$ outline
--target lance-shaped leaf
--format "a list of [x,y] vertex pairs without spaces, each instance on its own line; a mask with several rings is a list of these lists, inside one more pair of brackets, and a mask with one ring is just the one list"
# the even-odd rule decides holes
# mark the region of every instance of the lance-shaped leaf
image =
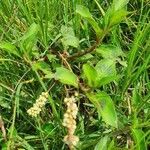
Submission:
[[124,54],[120,47],[115,46],[113,45],[109,45],[111,44],[107,45],[104,44],[102,45],[96,49],[96,52],[102,56],[103,58],[110,59],[114,59],[114,61],[117,57],[121,56],[124,56]]
[[98,74],[94,67],[87,63],[88,64],[84,64],[83,67],[83,72],[89,86],[92,87],[96,87],[98,85],[99,81]]
[[12,54],[17,55],[15,56],[20,56],[20,55],[17,48],[16,47],[16,46],[8,42],[3,42],[5,41],[1,42],[0,43],[0,49]]
[[135,148],[137,150],[147,150],[146,144],[145,141],[145,133],[140,129],[132,129],[132,133],[135,143],[136,143]]
[[104,27],[106,28],[110,28],[115,25],[119,24],[121,21],[125,19],[125,18],[129,13],[125,8],[126,4],[127,6],[128,0],[121,0],[117,1],[119,0],[114,0],[112,4],[108,9],[104,17],[104,21],[103,24],[104,22]]
[[76,10],[77,13],[79,14],[89,22],[93,28],[96,33],[97,36],[100,37],[102,32],[102,31],[98,24],[94,19],[92,16],[92,15],[89,11],[89,9],[84,6],[80,5],[77,5]]
[[62,26],[61,29],[62,39],[61,40],[64,47],[64,49],[68,49],[69,45],[70,46],[77,48],[79,45],[79,39],[75,36],[74,31],[72,27]]
[[78,79],[76,75],[72,72],[65,68],[61,67],[57,68],[56,67],[56,72],[54,76],[57,81],[58,79],[61,83],[71,85],[75,87],[78,87]]
[[117,76],[115,62],[113,59],[101,59],[103,60],[99,61],[95,67],[96,70],[100,79],[99,84],[99,86],[101,86],[109,83],[117,79],[118,78]]
[[117,118],[117,117],[114,105],[112,100],[108,94],[104,92],[98,92],[96,93],[88,93],[86,94],[89,99],[94,105],[97,109],[99,116],[102,116],[103,120],[108,124],[112,126],[117,128],[118,127]]
[[37,35],[39,31],[39,26],[35,23],[31,24],[31,25],[27,31],[20,40],[21,40],[21,47],[25,50],[23,51],[27,51],[25,52],[29,54],[32,52],[32,49],[37,40]]
[[42,71],[45,75],[45,78],[49,78],[49,79],[53,78],[53,74],[51,70],[49,65],[45,62],[41,61],[37,61],[39,62],[34,63],[32,67],[37,70],[38,70]]
[[109,139],[108,136],[103,136],[105,137],[102,137],[98,143],[96,145],[94,149],[95,150],[107,150],[107,143]]
[[113,0],[113,2],[112,6],[114,10],[115,11],[119,10],[125,7],[129,1],[130,0]]

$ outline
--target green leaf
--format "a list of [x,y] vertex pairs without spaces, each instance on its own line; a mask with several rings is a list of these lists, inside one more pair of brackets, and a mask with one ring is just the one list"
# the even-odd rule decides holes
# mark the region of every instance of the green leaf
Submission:
[[129,1],[130,0],[113,0],[113,4],[112,5],[114,9],[114,11],[120,10],[121,9],[125,7]]
[[35,23],[31,24],[31,25],[28,30],[23,36],[21,39],[21,44],[23,47],[25,52],[26,51],[28,54],[32,52],[32,49],[37,39],[37,35],[39,31],[39,26]]
[[127,67],[127,61],[126,60],[122,60],[119,58],[117,58],[116,61],[121,65],[125,67]]
[[56,67],[56,72],[54,76],[55,76],[55,79],[60,81],[61,83],[71,85],[77,87],[78,87],[78,79],[76,75],[72,72],[65,68],[61,67],[57,68]]
[[107,148],[108,136],[104,136],[104,137],[100,139],[100,140],[96,145],[94,149],[95,150],[107,150]]
[[117,47],[113,45],[102,45],[96,49],[96,52],[102,56],[104,58],[111,59],[115,59],[119,56],[123,56],[124,54],[121,49],[122,48]]
[[129,13],[125,8],[126,4],[127,6],[128,0],[121,0],[117,1],[119,0],[114,0],[112,4],[107,11],[104,17],[104,22],[103,20],[104,28],[107,28],[105,29],[109,28],[108,29],[110,28],[115,25],[120,23]]
[[61,33],[63,37],[61,40],[63,45],[65,49],[68,49],[69,45],[70,46],[77,48],[79,45],[79,39],[76,37],[75,36],[73,29],[73,28],[65,26],[62,26],[61,29]]
[[124,9],[120,9],[122,10],[119,10],[113,13],[113,14],[110,19],[109,25],[110,27],[120,23],[121,21],[125,19],[125,17],[130,13]]
[[99,87],[109,83],[119,78],[118,77],[116,74],[116,72],[115,61],[110,59],[105,59],[101,60],[101,61],[97,63],[96,67],[91,66],[93,65],[88,64],[84,64],[82,70],[83,68],[83,74],[87,81],[89,86],[92,87]]
[[136,150],[147,150],[146,144],[145,141],[145,136],[144,132],[140,129],[132,129],[132,132],[134,140],[136,144]]
[[3,100],[0,96],[0,106],[4,108],[11,109],[10,103],[5,100]]
[[61,40],[66,50],[67,48],[68,50],[68,46],[71,46],[77,48],[79,46],[79,42],[78,38],[70,35],[67,36],[62,38]]
[[104,77],[99,80],[99,87],[107,84],[118,79],[119,77],[115,75],[114,76],[110,75],[111,76]]
[[33,64],[33,68],[37,70],[41,70],[46,76],[45,77],[47,78],[51,78],[49,79],[53,78],[53,75],[51,71],[50,66],[46,63],[42,61],[39,61]]
[[98,74],[101,79],[106,77],[115,76],[116,76],[116,70],[115,61],[110,59],[104,59],[100,61],[99,61],[96,66],[95,69],[97,70]]
[[86,78],[88,82],[88,85],[91,87],[96,87],[98,84],[98,76],[97,72],[94,67],[89,64],[84,64],[83,67],[83,71],[84,75]]
[[77,5],[76,10],[76,12],[82,16],[82,17],[87,18],[92,18],[92,16],[90,12],[89,13],[89,9],[84,6],[80,5]]
[[134,109],[138,107],[141,102],[142,104],[142,100],[143,100],[141,96],[140,95],[139,91],[137,89],[139,88],[135,87],[132,92],[132,102],[131,100],[132,104],[132,107],[133,105]]
[[88,93],[86,94],[89,99],[94,105],[97,109],[99,116],[102,116],[103,120],[108,124],[112,126],[117,128],[118,127],[117,118],[117,117],[114,105],[112,100],[108,94],[104,92],[99,92],[97,93]]
[[4,42],[0,42],[0,49],[1,49],[7,52],[15,55],[20,57],[20,55],[17,48],[15,48],[17,47],[12,44],[8,42],[6,42],[2,41]]
[[84,6],[80,5],[77,5],[76,9],[76,13],[80,14],[83,18],[84,18],[90,23],[97,35],[99,38],[101,36],[102,30],[99,26],[97,22],[96,22],[92,16],[92,15],[89,11],[89,9]]

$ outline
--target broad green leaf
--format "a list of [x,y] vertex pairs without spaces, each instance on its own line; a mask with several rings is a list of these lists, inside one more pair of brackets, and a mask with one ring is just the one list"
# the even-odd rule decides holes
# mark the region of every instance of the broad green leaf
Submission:
[[104,59],[100,61],[99,61],[96,66],[95,69],[97,70],[99,77],[99,78],[103,78],[112,76],[116,76],[116,72],[115,61],[111,59]]
[[73,28],[71,27],[66,26],[62,25],[61,28],[61,33],[63,37],[68,36],[68,35],[75,36],[75,34]]
[[96,51],[99,55],[100,53],[102,57],[105,58],[111,59],[115,59],[119,56],[123,56],[124,54],[121,49],[122,48],[117,47],[113,45],[102,45],[96,49]]
[[107,148],[108,136],[104,136],[104,137],[100,139],[100,140],[96,145],[94,149],[95,150],[107,150]]
[[88,64],[84,64],[83,67],[83,71],[84,75],[87,80],[89,86],[92,87],[96,87],[98,84],[98,76],[97,72],[94,67],[87,63]]
[[98,92],[96,93],[88,93],[86,94],[89,99],[94,105],[97,109],[99,116],[102,116],[103,120],[108,124],[112,126],[117,128],[118,124],[117,121],[117,117],[114,105],[112,100],[108,94],[104,92]]
[[75,36],[73,29],[73,28],[65,26],[62,26],[61,28],[61,32],[62,36],[63,36],[61,40],[63,45],[65,48],[66,49],[68,49],[68,46],[71,46],[77,48],[79,45],[79,39],[76,37]]
[[132,132],[135,143],[135,146],[136,150],[147,150],[146,144],[145,141],[145,136],[144,132],[140,129],[132,129]]
[[46,76],[45,77],[47,78],[51,78],[49,79],[53,78],[53,75],[51,71],[50,66],[46,63],[42,61],[39,61],[33,64],[33,68],[37,70],[41,70]]
[[132,99],[131,103],[132,101],[132,106],[136,108],[138,107],[140,103],[142,103],[143,100],[141,96],[140,95],[139,91],[137,89],[139,88],[135,87],[132,92]]
[[92,18],[92,16],[90,12],[89,13],[89,9],[84,6],[80,5],[77,5],[76,10],[76,12],[82,16],[82,17],[87,18]]
[[114,150],[116,147],[114,143],[115,143],[114,140],[110,140],[112,141],[108,144],[107,150]]
[[56,72],[54,76],[55,76],[55,79],[60,81],[61,83],[71,85],[77,87],[78,87],[78,79],[76,75],[72,72],[65,68],[61,67],[57,68],[56,67]]
[[121,9],[125,7],[129,1],[130,0],[113,0],[113,4],[112,5],[114,9],[114,11],[120,10]]
[[127,67],[127,61],[126,60],[122,60],[119,58],[117,58],[116,61],[121,65],[125,67]]
[[69,35],[67,36],[62,38],[61,40],[66,50],[67,48],[68,50],[68,46],[71,46],[77,48],[79,45],[79,39],[76,37]]
[[84,18],[90,23],[97,35],[99,38],[101,36],[102,30],[99,26],[98,24],[94,19],[89,11],[89,9],[84,6],[80,5],[77,5],[76,9],[76,13],[80,14],[83,18]]
[[110,19],[109,25],[110,27],[120,23],[121,21],[125,19],[125,17],[130,13],[128,12],[124,9],[120,9],[122,10],[119,10],[113,13]]
[[0,106],[4,108],[11,109],[10,103],[9,102],[5,100],[0,97]]
[[46,55],[49,61],[52,62],[57,60],[56,55],[50,54],[48,54]]
[[33,25],[32,23],[28,30],[23,36],[21,39],[21,46],[23,46],[25,52],[26,51],[28,54],[32,52],[32,49],[34,45],[35,44],[37,39],[37,35],[39,31],[39,26],[37,24],[33,23]]
[[128,0],[121,0],[117,1],[119,0],[114,0],[112,4],[108,9],[104,17],[104,22],[103,20],[104,28],[106,28],[106,29],[111,27],[115,25],[120,23],[129,13],[128,12],[125,8],[126,4],[127,6]]
[[115,61],[110,59],[104,59],[97,63],[96,67],[94,67],[88,64],[84,64],[83,66],[83,70],[84,76],[87,80],[89,86],[92,87],[99,87],[107,84],[119,78],[118,77],[116,74],[116,72]]
[[80,58],[80,61],[85,62],[86,62],[94,57],[92,54],[89,53],[85,55]]
[[21,56],[20,55],[17,48],[15,48],[17,47],[12,44],[8,42],[0,42],[0,49],[1,49],[9,53],[13,54],[17,56]]
[[[31,25],[28,30],[23,36],[21,39],[22,42],[33,38],[36,36],[39,31],[39,26],[35,23],[31,24]],[[32,41],[31,40],[31,42],[32,42]]]
[[114,76],[110,75],[111,76],[104,77],[99,80],[99,87],[107,84],[118,79],[119,77],[115,75]]

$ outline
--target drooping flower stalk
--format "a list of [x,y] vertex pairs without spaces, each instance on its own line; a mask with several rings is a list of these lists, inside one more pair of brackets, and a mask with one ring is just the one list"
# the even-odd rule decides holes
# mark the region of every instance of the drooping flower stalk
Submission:
[[66,103],[67,109],[65,115],[64,113],[63,126],[65,126],[67,129],[68,134],[64,137],[64,142],[68,145],[71,150],[74,149],[74,148],[77,144],[79,140],[78,136],[75,136],[74,134],[76,127],[76,117],[78,112],[78,108],[75,102],[75,100],[74,96],[73,96],[69,98],[65,98],[64,101],[65,105]]
[[27,110],[27,112],[28,114],[33,117],[37,117],[37,116],[41,111],[43,106],[44,107],[45,106],[48,96],[48,92],[42,92],[42,93],[33,105],[34,106]]

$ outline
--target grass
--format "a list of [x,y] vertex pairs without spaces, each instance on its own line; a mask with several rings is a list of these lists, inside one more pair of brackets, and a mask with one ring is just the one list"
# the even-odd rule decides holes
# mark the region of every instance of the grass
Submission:
[[[149,50],[150,48],[150,0],[137,0],[128,2],[124,0],[117,1],[105,0],[84,1],[78,0],[71,1],[65,0],[60,1],[52,0],[51,1],[45,0],[1,0],[0,9],[0,108],[0,126],[1,130],[0,135],[0,149],[5,150],[37,150],[64,150],[69,148],[62,139],[68,132],[62,124],[66,107],[64,103],[64,97],[73,96],[76,90],[80,94],[77,97],[78,113],[76,121],[77,125],[75,133],[80,140],[75,149],[102,150],[118,149],[145,150],[150,147],[150,109],[150,54]],[[32,106],[43,91],[48,91],[49,95],[46,105],[42,109],[41,113],[36,117],[32,117],[28,115],[27,110]]]

